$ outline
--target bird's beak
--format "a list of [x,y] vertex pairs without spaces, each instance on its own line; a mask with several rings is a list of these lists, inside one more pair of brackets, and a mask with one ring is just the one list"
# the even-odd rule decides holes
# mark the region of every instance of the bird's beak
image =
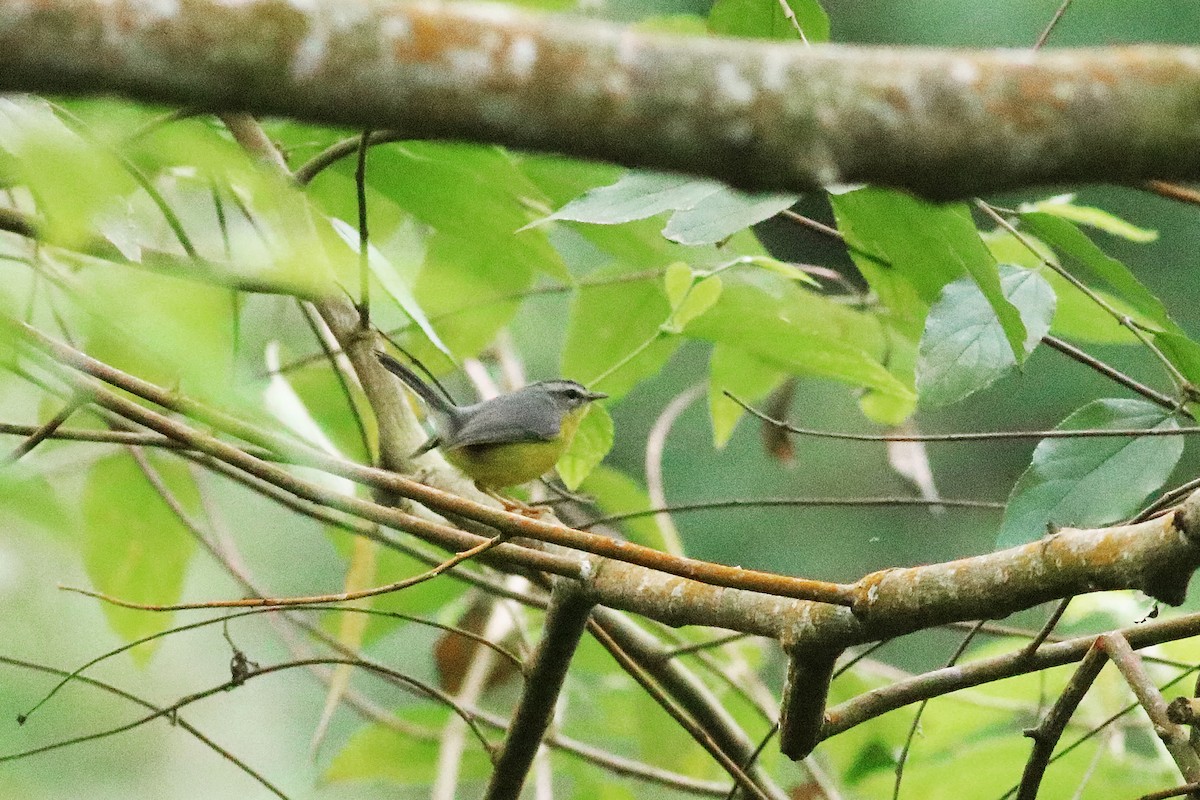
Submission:
[[587,399],[589,402],[607,398],[609,396],[605,393],[599,392],[588,391],[587,395]]

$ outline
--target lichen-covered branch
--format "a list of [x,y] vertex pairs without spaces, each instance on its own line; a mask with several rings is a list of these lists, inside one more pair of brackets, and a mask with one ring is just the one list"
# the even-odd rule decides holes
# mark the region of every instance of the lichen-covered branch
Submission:
[[395,129],[405,136],[490,142],[643,166],[708,174],[747,188],[802,190],[844,181],[899,186],[933,198],[963,197],[1021,185],[1200,178],[1200,48],[1147,47],[1059,51],[947,51],[802,45],[649,33],[587,19],[536,15],[501,5],[438,2],[374,3],[363,0],[319,0],[301,5],[268,0],[147,3],[137,0],[43,0],[0,4],[0,91],[102,93],[217,110],[245,110],[355,127]]

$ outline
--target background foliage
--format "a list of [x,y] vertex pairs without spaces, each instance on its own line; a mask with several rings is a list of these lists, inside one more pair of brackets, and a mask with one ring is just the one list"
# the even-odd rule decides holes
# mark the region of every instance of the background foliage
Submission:
[[[801,438],[791,467],[780,463],[725,390],[756,404],[793,376],[792,422],[805,427],[872,433],[915,420],[922,431],[1174,426],[1182,420],[1037,343],[1046,332],[1070,340],[1140,381],[1170,390],[1162,368],[1132,334],[971,205],[930,206],[897,193],[863,186],[824,197],[744,196],[718,184],[476,146],[402,141],[372,148],[367,175],[374,322],[447,378],[460,400],[474,391],[456,367],[507,340],[532,378],[566,375],[608,392],[613,400],[590,416],[561,472],[607,512],[646,508],[644,445],[665,404],[694,385],[706,394],[683,411],[666,444],[663,481],[672,504],[737,498],[908,495],[915,489],[889,465],[885,446]],[[108,100],[0,99],[0,174],[13,205],[39,213],[47,245],[34,252],[17,236],[0,240],[0,310],[68,330],[92,356],[268,425],[321,435],[342,455],[367,460],[362,436],[316,343],[289,295],[358,290],[354,158],[340,160],[301,190],[267,174],[209,117],[159,123],[163,111]],[[158,475],[188,514],[227,531],[258,581],[277,596],[341,588],[353,544],[170,456],[154,452],[144,467],[113,446],[50,442],[0,474],[0,617],[10,654],[69,669],[106,650],[184,620],[107,607],[56,590],[55,584],[90,585],[136,601],[237,596],[242,590],[202,552],[145,474]],[[1131,514],[1152,491],[1195,475],[1197,462],[1177,437],[930,445],[929,462],[943,497],[1009,501],[1007,511],[741,508],[675,516],[685,551],[696,558],[842,581],[887,566],[946,560],[1036,538],[1048,524],[1106,524]],[[1188,268],[1198,241],[1195,210],[1131,188],[995,197],[1048,259],[1066,267],[1145,329],[1181,376],[1199,385],[1197,285]],[[307,755],[326,687],[297,670],[191,707],[184,716],[297,797],[426,796],[437,747],[337,713],[324,746]],[[260,788],[190,738],[156,723],[113,738],[3,765],[0,794],[16,797],[199,797],[252,796]],[[985,687],[930,704],[903,780],[906,797],[994,798],[1018,779],[1028,748],[1018,733],[1070,675],[1066,668]],[[943,4],[793,2],[809,40],[1029,47],[1058,3]],[[720,771],[587,640],[568,688],[564,733],[678,771],[716,779]],[[1129,723],[1080,746],[1050,772],[1042,796],[1126,797],[1178,782],[1147,729]],[[229,650],[215,626],[142,645],[88,673],[156,698],[172,698],[228,679]],[[821,745],[819,761],[850,797],[889,797],[912,710],[900,710]],[[720,0],[716,4],[612,2],[595,12],[681,30],[790,39],[796,35],[774,1]],[[1193,3],[1163,3],[1136,13],[1116,1],[1082,4],[1066,15],[1051,44],[1186,40]],[[21,727],[0,721],[0,755],[117,724],[133,713],[124,702],[74,683]],[[835,682],[831,703],[945,659],[957,633],[935,631],[910,638]],[[372,619],[361,638],[371,656],[432,680],[437,631],[396,620]],[[435,581],[380,600],[373,607],[455,621],[469,603],[459,583]],[[644,791],[574,758],[556,756],[564,797],[633,797]],[[1124,596],[1077,602],[1064,631],[1130,625],[1150,612],[1149,601]],[[0,376],[2,421],[45,421],[63,406],[7,371]],[[350,133],[273,120],[267,128],[294,167]],[[256,616],[229,626],[237,645],[262,664],[290,657],[270,622]],[[747,641],[715,656],[726,670],[755,667],[777,695],[781,663],[774,647]],[[11,720],[51,686],[50,678],[5,668],[0,706]],[[1127,703],[1125,685],[1108,674],[1076,721],[1080,734]],[[449,715],[420,698],[378,693],[406,722],[437,730]],[[381,552],[368,585],[418,571],[409,558]],[[630,539],[669,548],[670,535],[647,518],[622,526]],[[845,245],[779,215],[787,207],[837,226]],[[199,253],[211,269],[199,281],[180,277],[177,253]],[[768,728],[751,704],[729,695],[737,717],[757,737]],[[768,748],[764,764],[793,783],[808,779]],[[1164,646],[1162,656],[1194,664],[1194,643]],[[477,748],[463,765],[468,783],[488,775]],[[242,294],[228,288],[250,282],[284,294]],[[271,358],[288,365],[284,379],[264,377]],[[511,684],[489,698],[496,709],[513,701]]]

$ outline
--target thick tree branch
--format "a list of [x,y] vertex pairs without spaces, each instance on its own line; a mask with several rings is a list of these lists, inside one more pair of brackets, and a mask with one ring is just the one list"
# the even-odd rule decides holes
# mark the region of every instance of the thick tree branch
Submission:
[[1028,184],[1200,178],[1200,126],[1195,125],[1200,84],[1200,52],[1194,48],[1143,47],[1048,52],[1023,50],[974,52],[811,46],[649,33],[586,19],[535,15],[500,5],[431,2],[373,3],[357,0],[299,4],[197,0],[168,5],[126,0],[45,0],[0,5],[0,91],[103,93],[224,111],[244,110],[361,128],[392,129],[407,137],[470,140],[710,175],[748,188],[802,191],[833,183],[861,181],[896,186],[934,198],[965,197]]

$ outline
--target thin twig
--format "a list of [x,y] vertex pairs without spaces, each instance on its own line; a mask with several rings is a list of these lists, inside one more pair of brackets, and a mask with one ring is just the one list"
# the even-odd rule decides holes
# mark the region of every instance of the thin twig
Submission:
[[465,551],[459,553],[424,573],[385,585],[362,590],[314,596],[267,598],[260,597],[175,604],[145,604],[133,602],[102,593],[75,587],[60,585],[60,589],[92,597],[117,606],[140,610],[160,612],[214,608],[260,607],[280,607],[345,602],[395,592],[432,579],[462,562],[481,554],[505,541],[510,535],[502,533]]
[[780,428],[790,433],[818,438],[865,442],[961,442],[1009,440],[1092,438],[1117,438],[1151,436],[1167,436],[1200,434],[1200,426],[1146,429],[1128,428],[1061,430],[972,432],[944,434],[867,434],[827,431],[797,427],[769,416],[726,390],[724,394],[748,412],[762,421]]
[[1063,0],[1049,22],[1041,33],[1033,46],[1034,51],[1041,49],[1056,26],[1072,2],[1072,0]]
[[57,414],[45,423],[32,431],[25,440],[20,443],[0,462],[0,466],[11,465],[19,460],[48,438],[52,437],[55,433],[79,408],[87,403],[87,398],[83,395],[74,395]]
[[[931,699],[927,698],[920,703],[914,716],[909,729],[902,749],[896,764],[894,786],[892,796],[893,800],[898,800],[904,768],[923,713]],[[966,635],[946,663],[946,668],[952,668],[965,652],[969,645],[986,621],[981,619]]]

